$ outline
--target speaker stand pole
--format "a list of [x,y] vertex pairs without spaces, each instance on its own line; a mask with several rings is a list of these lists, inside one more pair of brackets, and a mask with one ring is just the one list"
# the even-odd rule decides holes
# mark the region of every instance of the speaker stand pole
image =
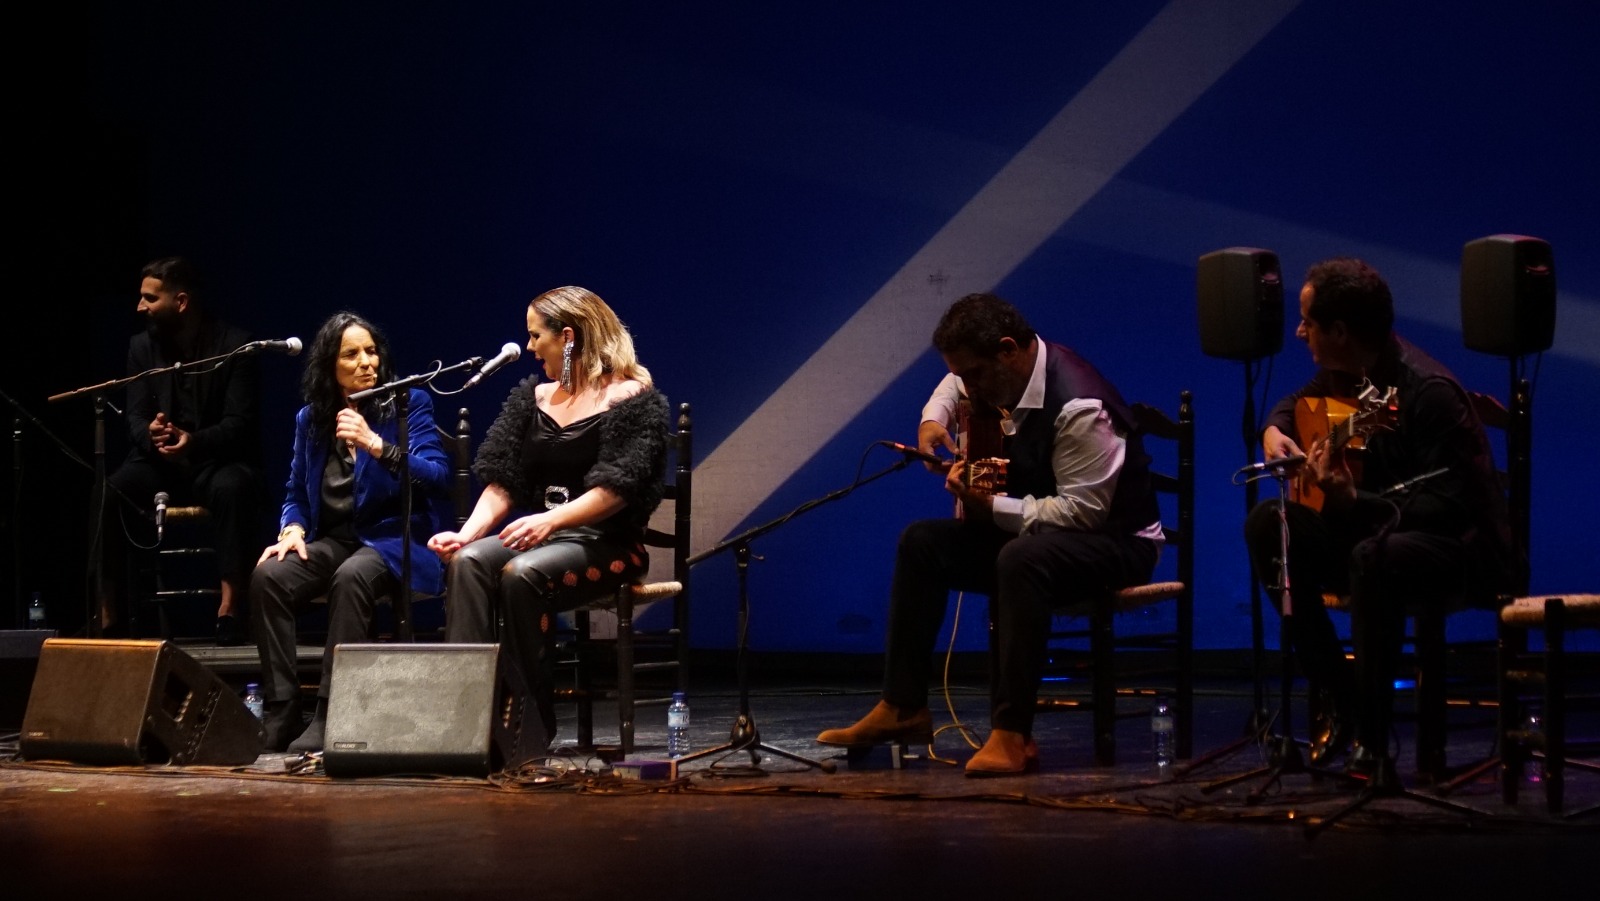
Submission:
[[[1266,655],[1264,639],[1263,594],[1253,571],[1249,574],[1252,647],[1251,665],[1253,688],[1253,707],[1242,735],[1233,741],[1202,755],[1180,769],[1180,775],[1187,775],[1247,747],[1265,743],[1272,716],[1267,707],[1265,681]],[[1247,466],[1256,463],[1257,431],[1253,367],[1257,361],[1247,360],[1244,364],[1244,402],[1241,421],[1241,427]],[[1255,507],[1259,498],[1255,480],[1245,482],[1245,508],[1247,516]]]
[[14,588],[14,628],[22,629],[27,626],[27,612],[24,600],[24,582],[22,572],[22,551],[20,527],[24,478],[23,460],[22,419],[16,416],[13,420],[13,479],[12,510],[10,533]]
[[[1511,388],[1509,417],[1506,439],[1509,513],[1513,543],[1519,552],[1511,588],[1514,596],[1526,596],[1530,588],[1528,553],[1531,523],[1528,499],[1531,491],[1531,385],[1522,375],[1521,357],[1512,357],[1510,361]],[[1439,787],[1440,794],[1447,795],[1503,764],[1505,752],[1504,726],[1500,726],[1490,756],[1469,767]],[[1520,654],[1519,650],[1506,646],[1512,640],[1503,625],[1498,628],[1497,655]],[[1516,704],[1515,699],[1500,697],[1500,711],[1506,711],[1508,703]]]

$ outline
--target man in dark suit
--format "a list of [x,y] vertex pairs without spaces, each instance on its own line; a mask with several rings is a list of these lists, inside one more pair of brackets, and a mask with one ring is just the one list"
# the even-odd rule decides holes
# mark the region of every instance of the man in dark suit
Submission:
[[[1465,390],[1447,368],[1393,331],[1394,301],[1388,284],[1373,267],[1358,258],[1334,257],[1310,266],[1301,290],[1297,336],[1306,343],[1317,372],[1309,382],[1280,401],[1268,415],[1261,435],[1265,460],[1304,459],[1296,484],[1303,489],[1279,514],[1280,499],[1263,500],[1248,516],[1245,533],[1253,568],[1277,604],[1282,607],[1283,527],[1287,527],[1291,643],[1301,668],[1320,693],[1321,716],[1312,731],[1310,762],[1322,766],[1345,752],[1354,738],[1349,767],[1389,788],[1398,784],[1390,751],[1395,679],[1399,668],[1407,603],[1490,605],[1508,587],[1517,557],[1488,439]],[[1354,665],[1348,664],[1323,600],[1324,592],[1348,593]],[[1326,415],[1312,416],[1309,401],[1343,400],[1355,412],[1336,436]],[[1360,433],[1364,422],[1370,429],[1357,457],[1346,453]]]
[[[255,557],[263,543],[260,453],[260,402],[258,368],[252,354],[240,354],[221,361],[138,379],[127,384],[125,412],[131,445],[124,463],[108,479],[110,490],[100,506],[99,533],[105,542],[105,590],[101,591],[101,631],[125,632],[117,602],[117,582],[125,570],[129,541],[148,546],[154,537],[147,515],[157,493],[166,492],[172,505],[201,505],[211,512],[221,579],[217,631],[221,643],[238,644],[244,641],[242,605]],[[201,305],[196,274],[191,264],[179,256],[150,261],[142,270],[138,310],[149,326],[130,340],[127,361],[128,375],[229,355],[250,340],[247,333],[214,317]]]

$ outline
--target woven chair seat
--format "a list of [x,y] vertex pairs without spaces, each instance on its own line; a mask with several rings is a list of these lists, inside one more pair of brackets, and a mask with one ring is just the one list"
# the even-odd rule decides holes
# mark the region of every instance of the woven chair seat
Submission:
[[1176,598],[1182,594],[1187,586],[1182,582],[1174,581],[1147,584],[1121,589],[1111,596],[1116,609],[1120,612],[1136,609],[1154,603]]
[[1559,598],[1563,599],[1568,627],[1600,626],[1600,594],[1551,594],[1535,596],[1518,597],[1501,609],[1501,620],[1509,625],[1523,627],[1536,627],[1543,624],[1545,616],[1545,604],[1547,600]]
[[[677,580],[659,581],[660,582],[637,583],[627,586],[636,604],[651,602],[674,597],[683,591],[683,584]],[[594,610],[614,609],[616,605],[616,594],[612,592],[599,596],[575,609]]]

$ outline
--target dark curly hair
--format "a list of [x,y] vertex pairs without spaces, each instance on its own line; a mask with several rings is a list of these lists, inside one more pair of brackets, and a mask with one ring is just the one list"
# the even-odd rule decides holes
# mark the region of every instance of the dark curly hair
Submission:
[[1392,296],[1388,285],[1375,269],[1361,260],[1349,257],[1335,257],[1313,264],[1306,273],[1305,281],[1312,286],[1313,295],[1308,314],[1319,326],[1326,327],[1336,321],[1343,322],[1352,336],[1368,346],[1376,346],[1387,339],[1392,329],[1394,317]]
[[171,256],[150,261],[141,269],[141,278],[154,278],[162,282],[163,289],[178,293],[185,293],[189,295],[191,302],[197,305],[201,286],[198,274],[191,261],[179,256]]
[[1000,340],[1011,337],[1019,347],[1027,347],[1035,336],[1035,332],[1020,312],[1008,302],[992,294],[974,293],[957,300],[943,315],[933,334],[932,343],[942,355],[964,349],[979,358],[992,359],[1000,353]]
[[[336,377],[336,369],[344,333],[350,326],[359,326],[370,333],[378,352],[377,384],[383,385],[394,380],[394,370],[388,343],[384,333],[369,320],[352,311],[340,311],[329,317],[319,328],[311,343],[302,377],[302,395],[312,412],[312,427],[319,440],[329,440],[338,411],[346,407],[345,397]],[[369,397],[360,403],[360,411],[369,422],[374,423],[394,418],[394,407],[391,395]]]

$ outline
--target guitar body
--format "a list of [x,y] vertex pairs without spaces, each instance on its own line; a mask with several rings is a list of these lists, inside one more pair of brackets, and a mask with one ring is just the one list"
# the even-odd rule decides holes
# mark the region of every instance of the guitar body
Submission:
[[[1335,442],[1334,452],[1343,454],[1355,480],[1359,483],[1361,475],[1361,454],[1365,447],[1365,436],[1360,429],[1350,430],[1345,428],[1363,409],[1361,403],[1353,399],[1336,397],[1303,397],[1298,400],[1295,409],[1295,426],[1298,443],[1308,453],[1319,444]],[[1326,499],[1309,467],[1303,465],[1288,483],[1289,500],[1320,511]]]

